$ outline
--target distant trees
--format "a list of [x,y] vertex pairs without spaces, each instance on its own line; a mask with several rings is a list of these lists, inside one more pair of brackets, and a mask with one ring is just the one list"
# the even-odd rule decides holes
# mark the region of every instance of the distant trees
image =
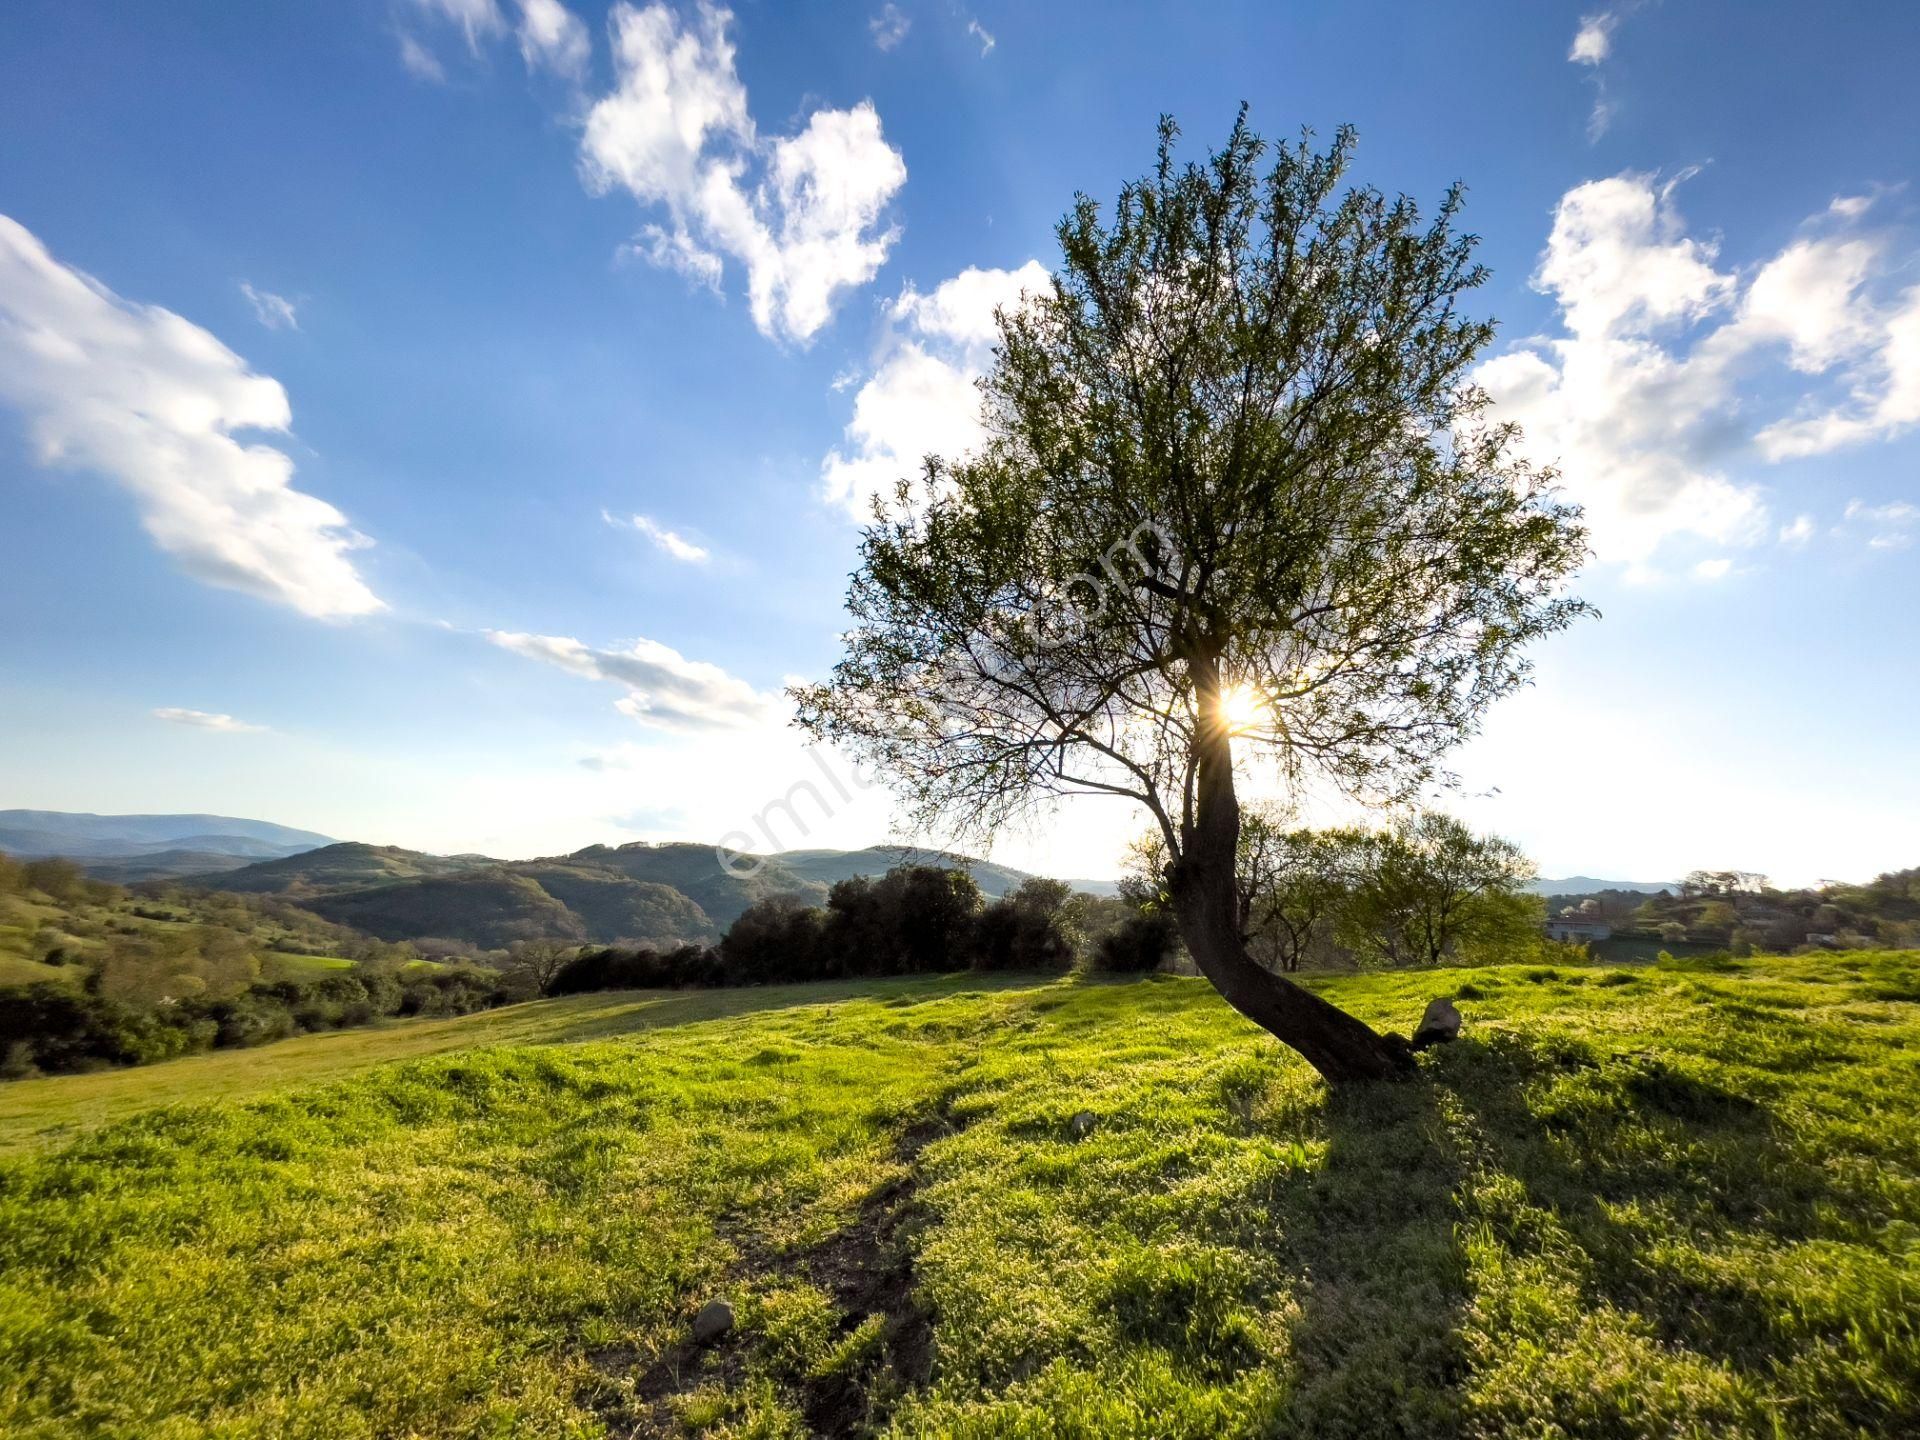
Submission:
[[1487,959],[1504,958],[1538,938],[1545,905],[1525,888],[1538,872],[1517,846],[1499,837],[1478,835],[1458,820],[1438,812],[1427,812],[1387,830],[1365,834],[1348,842],[1349,887],[1340,917],[1342,928],[1355,948],[1385,964],[1439,964],[1469,947]]
[[[1244,945],[1258,962],[1284,974],[1318,966],[1439,964],[1466,954],[1488,961],[1529,951],[1539,940],[1544,904],[1527,890],[1536,869],[1518,848],[1500,837],[1480,835],[1449,815],[1426,811],[1382,831],[1353,827],[1317,830],[1292,826],[1284,809],[1250,807],[1243,819],[1234,878]],[[1151,834],[1135,845],[1121,892],[1145,913],[1166,908],[1163,851]]]

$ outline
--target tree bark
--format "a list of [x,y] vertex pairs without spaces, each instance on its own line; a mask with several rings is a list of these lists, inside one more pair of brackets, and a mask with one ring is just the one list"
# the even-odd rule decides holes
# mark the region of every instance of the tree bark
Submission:
[[1232,1007],[1303,1056],[1330,1083],[1404,1078],[1417,1070],[1411,1049],[1404,1038],[1379,1034],[1362,1021],[1306,989],[1260,966],[1247,952],[1240,930],[1240,905],[1234,876],[1241,815],[1233,782],[1230,737],[1220,715],[1218,672],[1209,665],[1207,674],[1198,674],[1202,723],[1198,745],[1195,800],[1192,818],[1182,825],[1182,852],[1172,875],[1172,896],[1181,934],[1198,968]]

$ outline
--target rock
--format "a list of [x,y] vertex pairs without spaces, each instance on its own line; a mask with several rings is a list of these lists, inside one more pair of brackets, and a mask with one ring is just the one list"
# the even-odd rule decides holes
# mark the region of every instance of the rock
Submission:
[[1449,998],[1442,997],[1434,1000],[1428,1005],[1411,1043],[1413,1049],[1420,1050],[1435,1044],[1449,1042],[1456,1039],[1462,1023],[1462,1017]]
[[1082,1110],[1070,1118],[1067,1128],[1070,1137],[1076,1141],[1083,1139],[1093,1131],[1097,1122],[1093,1112]]
[[728,1332],[733,1326],[735,1319],[733,1307],[725,1299],[715,1298],[708,1301],[697,1314],[692,1324],[692,1335],[695,1342],[704,1345],[712,1342]]

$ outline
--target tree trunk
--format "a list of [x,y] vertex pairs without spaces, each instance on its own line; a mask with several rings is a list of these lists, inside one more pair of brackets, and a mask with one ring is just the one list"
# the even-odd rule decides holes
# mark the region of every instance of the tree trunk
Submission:
[[1398,1036],[1382,1036],[1362,1021],[1298,985],[1260,966],[1248,953],[1241,937],[1235,867],[1241,815],[1234,788],[1229,734],[1220,717],[1218,669],[1196,666],[1201,720],[1193,818],[1183,826],[1182,854],[1172,876],[1172,896],[1182,936],[1198,968],[1232,1007],[1302,1055],[1329,1083],[1404,1078],[1417,1068],[1408,1042]]

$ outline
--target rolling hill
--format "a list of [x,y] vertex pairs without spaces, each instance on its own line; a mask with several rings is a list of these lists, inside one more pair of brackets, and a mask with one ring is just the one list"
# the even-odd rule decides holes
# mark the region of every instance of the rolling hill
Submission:
[[508,862],[478,855],[438,856],[397,847],[346,842],[205,877],[200,883],[241,893],[282,895],[329,919],[389,940],[441,938],[492,948],[519,939],[641,943],[707,942],[716,939],[755,901],[774,895],[793,895],[810,904],[823,904],[832,885],[855,875],[877,876],[904,863],[968,867],[989,898],[1006,894],[1028,878],[1027,872],[963,856],[910,847],[878,846],[852,851],[813,849],[762,856],[742,855],[732,870],[723,866],[712,845],[690,842],[593,845],[567,855]]

